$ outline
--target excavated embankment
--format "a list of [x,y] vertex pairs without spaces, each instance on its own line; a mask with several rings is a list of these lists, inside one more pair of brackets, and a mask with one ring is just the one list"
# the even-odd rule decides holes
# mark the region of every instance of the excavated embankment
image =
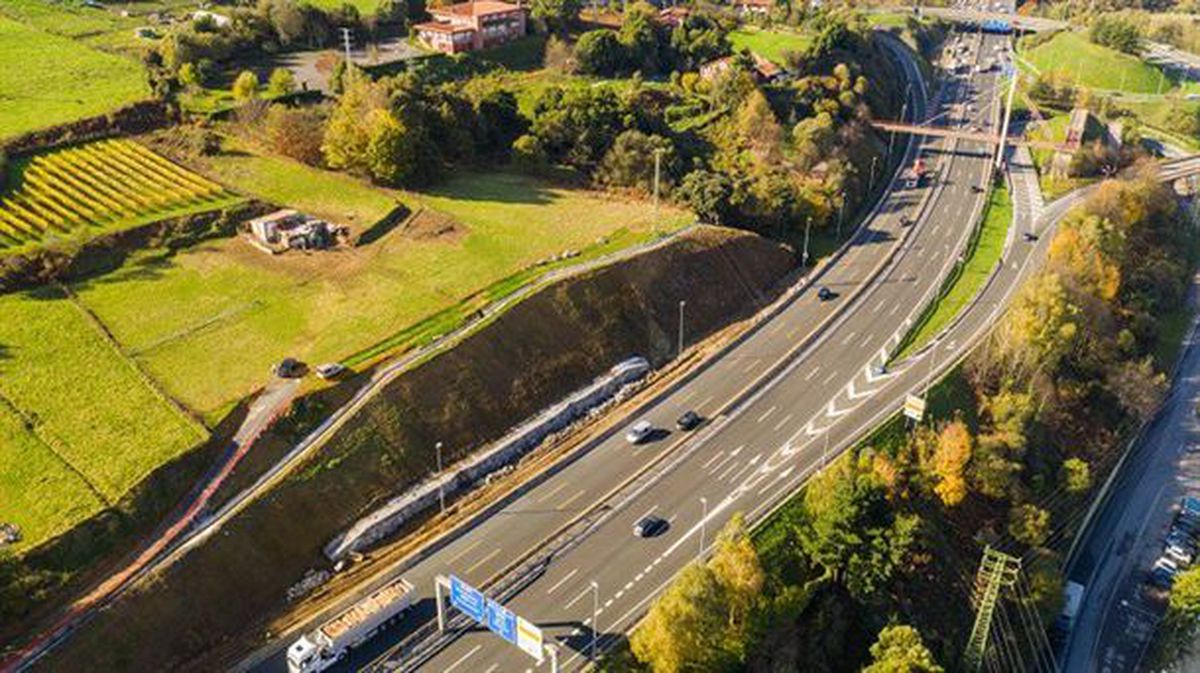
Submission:
[[641,354],[658,366],[674,354],[679,300],[686,300],[686,339],[694,342],[750,314],[770,299],[793,264],[791,252],[761,237],[733,230],[701,227],[658,249],[544,288],[453,348],[399,377],[374,398],[307,464],[224,526],[223,530],[157,577],[140,584],[81,628],[75,636],[39,664],[40,670],[207,670],[213,663],[205,657],[284,608],[286,590],[310,569],[327,566],[321,547],[358,517],[429,473],[434,466],[434,441],[444,441],[447,461],[478,449],[524,419],[571,393],[631,354]]

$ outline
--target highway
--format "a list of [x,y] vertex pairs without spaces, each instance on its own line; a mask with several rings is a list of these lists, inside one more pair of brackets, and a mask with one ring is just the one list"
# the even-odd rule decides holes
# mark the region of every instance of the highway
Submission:
[[[908,365],[887,373],[871,370],[885,360],[955,263],[982,208],[991,151],[985,144],[931,139],[922,149],[938,165],[935,184],[919,189],[892,189],[840,259],[814,281],[838,294],[824,303],[808,288],[751,335],[642,414],[662,430],[657,440],[633,448],[616,432],[579,459],[540,483],[502,511],[402,571],[417,587],[419,603],[399,629],[382,634],[347,661],[342,670],[362,668],[378,655],[381,668],[411,667],[414,642],[432,654],[422,670],[507,671],[532,667],[533,659],[487,633],[469,632],[453,641],[410,637],[415,625],[429,624],[435,575],[453,573],[504,598],[517,613],[541,625],[549,642],[561,641],[563,670],[578,668],[591,637],[591,582],[596,581],[601,633],[617,633],[631,625],[655,593],[692,557],[736,510],[760,514],[807,477],[850,438],[896,408],[893,403],[930,373],[965,351],[969,339],[945,341]],[[966,99],[976,102],[964,125],[996,123],[996,76],[987,73],[948,82],[935,115]],[[978,319],[959,322],[964,334],[982,333],[1025,268],[1022,254],[1000,273],[994,300],[978,302]],[[667,532],[650,540],[634,538],[632,523],[651,511],[671,521]],[[673,430],[674,419],[691,408],[709,419],[693,436]],[[256,671],[284,670],[279,650],[291,641],[285,636],[264,659],[256,658]],[[532,555],[530,564],[512,571],[512,560]],[[986,40],[986,57],[999,38],[969,38]],[[919,93],[913,107],[924,113]],[[915,63],[905,67],[917,78]]]

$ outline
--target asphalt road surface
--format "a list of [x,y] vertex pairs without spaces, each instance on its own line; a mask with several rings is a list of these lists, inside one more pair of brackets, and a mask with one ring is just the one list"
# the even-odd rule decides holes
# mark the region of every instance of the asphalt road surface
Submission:
[[[580,667],[592,641],[592,599],[599,611],[598,634],[619,634],[639,617],[649,601],[682,565],[693,558],[735,511],[759,514],[786,495],[860,431],[892,411],[904,394],[965,350],[973,336],[983,332],[1024,270],[1033,245],[1020,246],[956,333],[905,366],[884,374],[871,368],[883,363],[957,259],[983,206],[982,186],[990,173],[990,149],[981,145],[936,139],[922,149],[937,166],[937,180],[922,189],[893,189],[844,255],[818,282],[838,295],[824,303],[809,289],[728,353],[644,413],[661,431],[655,441],[630,447],[618,432],[499,512],[402,573],[417,587],[417,604],[401,624],[354,652],[339,670],[378,666],[383,670],[413,666],[412,631],[432,616],[434,576],[453,573],[480,586],[531,549],[554,554],[549,562],[508,574],[497,586],[524,587],[505,602],[511,610],[541,626],[549,643],[558,643],[563,671]],[[537,666],[532,658],[490,634],[473,630],[462,634],[423,662],[422,671],[518,671]],[[954,102],[974,101],[964,125],[994,123],[997,114],[996,75],[986,73],[948,82],[935,116],[947,112]],[[650,512],[669,520],[670,527],[656,538],[638,539],[630,533],[634,522]],[[673,421],[687,409],[707,417],[707,425],[689,435],[674,430]],[[291,640],[284,637],[256,670],[285,670],[280,652]],[[638,474],[652,457],[668,450],[671,454],[647,473]],[[766,384],[758,378],[782,362],[787,367]],[[999,38],[971,37],[985,41],[985,56]]]

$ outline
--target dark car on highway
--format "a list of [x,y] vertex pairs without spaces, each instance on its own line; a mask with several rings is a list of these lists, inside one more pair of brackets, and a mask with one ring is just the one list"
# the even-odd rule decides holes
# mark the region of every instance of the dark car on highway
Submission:
[[692,430],[699,425],[704,419],[694,411],[689,410],[679,417],[676,422],[677,427],[681,430],[686,431]]
[[653,537],[666,530],[669,525],[668,521],[656,516],[651,515],[644,517],[635,524],[633,531],[635,536],[646,538]]
[[817,295],[820,301],[827,301],[831,299],[836,295],[827,287],[823,286],[819,288]]

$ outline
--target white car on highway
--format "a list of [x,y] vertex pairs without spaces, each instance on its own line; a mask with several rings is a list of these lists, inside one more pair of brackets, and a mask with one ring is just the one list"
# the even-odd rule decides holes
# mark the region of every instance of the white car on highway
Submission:
[[654,426],[649,421],[643,420],[634,424],[626,433],[625,438],[630,444],[638,444],[648,439],[654,430]]

